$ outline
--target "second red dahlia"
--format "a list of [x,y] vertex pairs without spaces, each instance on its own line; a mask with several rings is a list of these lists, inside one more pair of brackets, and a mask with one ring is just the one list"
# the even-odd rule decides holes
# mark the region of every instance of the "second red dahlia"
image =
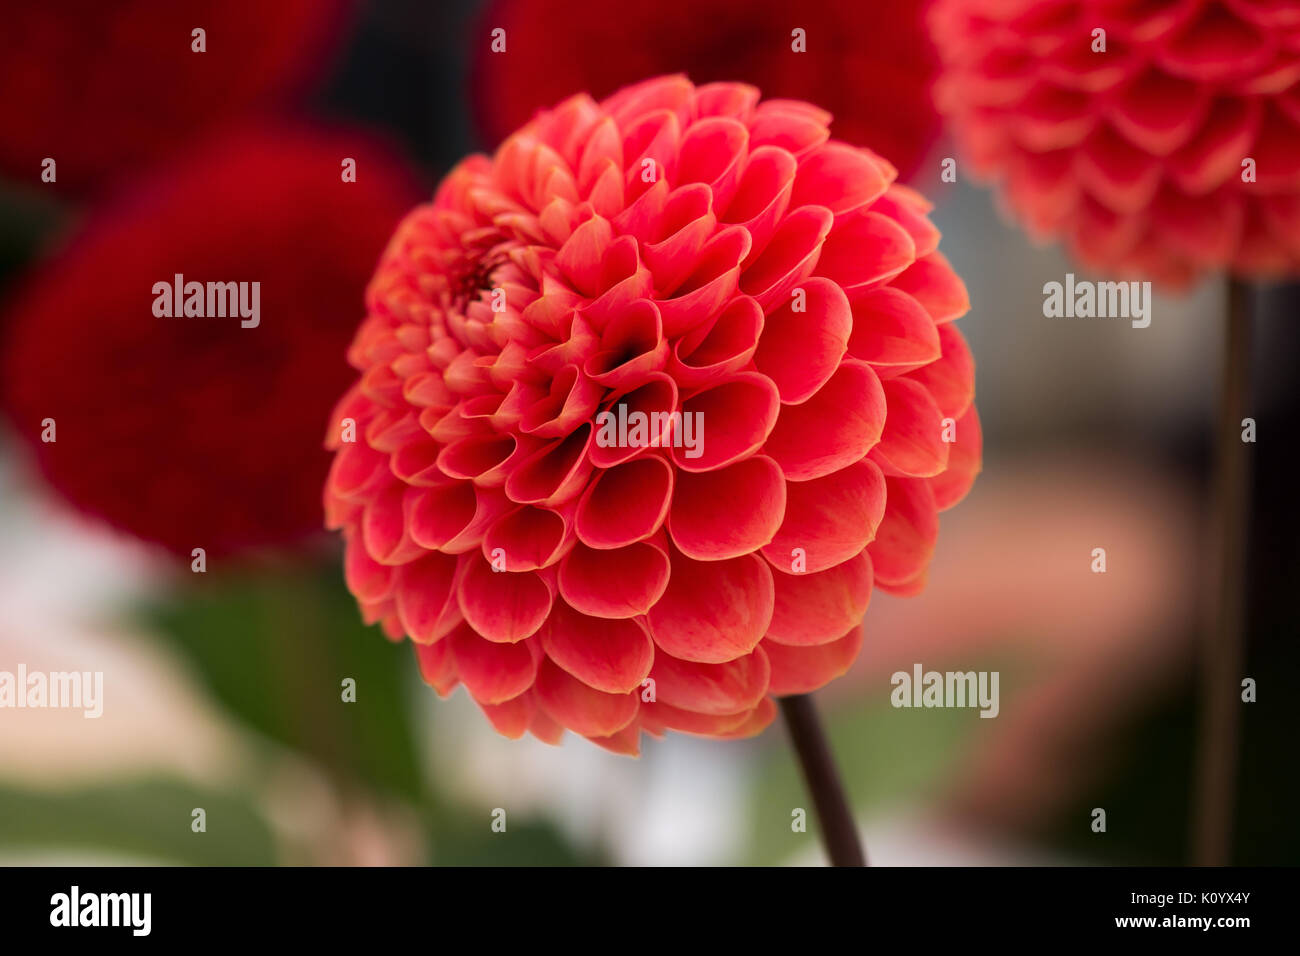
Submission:
[[699,86],[670,75],[624,89],[600,103],[580,94],[537,116],[489,157],[472,156],[447,175],[432,203],[414,209],[393,237],[367,293],[367,315],[348,356],[361,376],[337,406],[328,439],[336,454],[325,492],[327,520],[346,537],[346,577],[367,618],[414,641],[426,679],[443,694],[462,682],[502,734],[556,741],[566,728],[619,752],[636,753],[641,730],[746,737],[773,717],[772,697],[814,690],[846,671],[862,644],[861,622],[873,587],[910,594],[922,587],[938,529],[937,513],[963,497],[980,465],[971,354],[951,322],[969,307],[964,286],[940,253],[925,199],[895,182],[895,169],[876,153],[829,139],[829,114],[804,102],[760,99],[758,89],[730,82]]
[[1037,237],[1064,237],[1084,263],[1182,284],[1211,268],[1254,276],[1286,274],[1300,269],[1300,5],[1259,0],[997,0],[938,0],[929,19],[942,63],[936,98],[979,174],[1003,182],[1011,209]]

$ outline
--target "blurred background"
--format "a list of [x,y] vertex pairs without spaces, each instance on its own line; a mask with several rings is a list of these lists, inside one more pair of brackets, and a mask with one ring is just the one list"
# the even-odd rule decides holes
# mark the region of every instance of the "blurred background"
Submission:
[[[1000,215],[992,193],[939,171],[954,147],[910,96],[925,83],[928,58],[906,3],[882,3],[877,24],[854,22],[856,3],[798,10],[811,36],[805,60],[789,64],[790,4],[733,3],[653,4],[656,27],[617,29],[580,4],[386,1],[272,4],[196,3],[53,4],[41,12],[4,0],[8,36],[0,47],[0,386],[6,418],[0,438],[0,671],[104,671],[104,716],[86,720],[78,710],[0,710],[0,863],[375,864],[808,864],[822,861],[816,834],[791,832],[791,808],[809,806],[779,723],[751,742],[720,742],[673,735],[629,761],[569,736],[561,747],[498,737],[462,690],[442,702],[421,681],[410,650],[363,626],[341,576],[338,542],[318,532],[325,416],[350,377],[342,352],[362,314],[363,283],[398,217],[466,153],[489,149],[534,109],[584,87],[599,95],[647,74],[686,70],[694,80],[741,79],[830,107],[854,137],[882,136],[911,184],[933,199],[944,252],[969,286],[973,309],[960,323],[975,355],[985,468],[968,499],[944,516],[928,587],[918,598],[872,597],[861,660],[819,696],[874,863],[906,865],[1187,863],[1197,707],[1194,655],[1205,589],[1208,488],[1224,297],[1218,280],[1154,302],[1152,325],[1044,319],[1042,285],[1078,271],[1058,249],[1034,247]],[[1300,859],[1300,776],[1295,757],[1300,515],[1293,493],[1300,416],[1296,287],[1260,287],[1247,668],[1259,700],[1244,707],[1234,862],[1283,865]],[[158,341],[156,324],[134,337],[129,311],[148,317],[147,282],[119,292],[116,275],[169,278],[171,246],[229,278],[288,275],[298,291],[258,356],[224,354],[224,342]],[[890,675],[920,663],[928,670],[1000,670],[1001,711],[892,709]],[[345,208],[313,194],[312,148],[335,183],[341,156],[357,156],[363,198]],[[77,384],[55,416],[65,452],[40,447],[41,400]],[[258,201],[232,204],[216,184],[237,173]],[[873,56],[890,77],[864,91],[853,79]],[[204,574],[191,573],[190,542],[214,541]],[[78,431],[100,437],[93,454],[69,461]],[[205,27],[206,60],[191,49],[191,27]],[[1107,549],[1107,574],[1090,572],[1095,547]],[[57,157],[57,179],[42,182],[42,158]],[[506,52],[489,53],[495,27],[506,29]],[[205,808],[207,833],[191,831],[192,809]],[[507,832],[491,831],[493,809],[507,809]],[[1107,811],[1105,834],[1090,829],[1096,807]],[[356,702],[340,700],[344,679],[356,680]],[[316,353],[327,372],[298,376]],[[150,462],[132,442],[167,450]]]

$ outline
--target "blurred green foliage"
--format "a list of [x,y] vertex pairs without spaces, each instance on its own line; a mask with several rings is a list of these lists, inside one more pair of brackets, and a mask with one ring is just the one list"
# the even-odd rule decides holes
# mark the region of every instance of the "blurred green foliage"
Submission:
[[[275,862],[272,831],[245,796],[199,788],[172,780],[152,779],[54,792],[21,789],[0,785],[0,845],[7,855],[30,853],[41,858],[64,851],[72,859],[84,859],[87,851],[148,863],[211,865],[269,865]],[[202,807],[206,813],[206,832],[196,833],[191,829],[193,809]]]
[[[238,719],[275,742],[311,757],[344,785],[361,785],[408,799],[417,799],[423,790],[404,686],[415,661],[408,646],[389,643],[377,629],[362,625],[355,601],[342,585],[338,567],[273,567],[231,575],[195,575],[196,582],[177,589],[167,600],[144,610],[145,622],[189,658],[201,683]],[[348,677],[356,681],[356,702],[343,701],[343,681]]]

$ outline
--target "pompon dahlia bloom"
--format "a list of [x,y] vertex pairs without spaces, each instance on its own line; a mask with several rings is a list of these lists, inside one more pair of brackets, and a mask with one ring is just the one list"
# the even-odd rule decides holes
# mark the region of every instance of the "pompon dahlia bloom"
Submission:
[[[35,269],[14,301],[7,303],[0,355],[0,402],[49,483],[78,509],[187,558],[194,547],[204,547],[209,557],[265,546],[287,545],[320,528],[319,488],[330,466],[318,436],[351,373],[340,357],[356,328],[355,307],[385,241],[419,192],[406,165],[387,150],[356,134],[277,126],[229,133],[157,173],[98,210],[61,251]],[[186,283],[236,283],[258,283],[258,324],[241,318],[158,316],[154,284],[172,282],[179,273]],[[357,160],[357,182],[341,182],[341,158]],[[54,442],[42,441],[46,418],[54,419]]]
[[[647,76],[683,72],[699,82],[743,80],[760,88],[770,97],[798,98],[815,103],[833,113],[835,138],[867,146],[890,159],[905,181],[911,177],[940,133],[940,123],[928,91],[936,68],[918,0],[823,0],[805,5],[783,0],[659,0],[652,3],[612,3],[607,0],[493,0],[478,18],[472,91],[479,125],[490,145],[495,145],[544,108],[579,88],[600,97]],[[488,39],[492,29],[506,30],[506,52],[493,52]],[[794,29],[804,30],[805,53],[794,50]]]
[[[1271,0],[937,0],[929,14],[942,65],[935,96],[979,175],[1003,180],[1011,211],[1039,238],[1063,236],[1083,263],[1185,284],[1204,270],[1225,268],[1248,277],[1291,272],[1300,266],[1300,4]],[[1243,160],[1255,159],[1254,181],[1243,181]]]
[[[969,307],[964,286],[940,253],[926,203],[875,153],[828,139],[828,114],[804,102],[760,99],[757,89],[733,82],[699,86],[671,75],[623,89],[599,104],[582,94],[540,114],[488,157],[469,157],[399,226],[367,291],[368,313],[348,356],[361,375],[336,408],[327,444],[337,452],[324,495],[328,522],[346,537],[345,575],[368,620],[414,642],[424,676],[443,695],[462,682],[501,734],[556,741],[566,728],[617,752],[636,753],[641,730],[735,737],[758,733],[774,715],[772,697],[812,691],[846,671],[862,644],[861,623],[873,586],[907,595],[921,588],[938,531],[937,513],[963,497],[980,465],[971,354],[951,322]],[[606,412],[627,420],[643,412],[655,434],[602,441]],[[956,443],[942,441],[943,419],[954,419]]]
[[[56,159],[57,181],[42,188],[90,190],[125,169],[137,174],[139,163],[153,160],[210,129],[255,111],[278,107],[316,78],[345,28],[354,0],[185,0],[60,0],[56,3],[0,0],[0,171],[14,178],[38,183],[44,157]],[[205,52],[194,52],[192,30],[203,28]]]

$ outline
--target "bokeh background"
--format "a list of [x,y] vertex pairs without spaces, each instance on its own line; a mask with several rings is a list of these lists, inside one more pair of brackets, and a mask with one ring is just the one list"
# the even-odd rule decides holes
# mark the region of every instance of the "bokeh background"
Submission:
[[[788,51],[796,4],[682,4],[698,33],[662,25],[657,36],[587,24],[605,67],[690,71],[693,79],[743,78],[815,99],[818,82],[862,115],[915,146],[910,182],[935,200],[943,250],[968,285],[974,308],[961,324],[975,354],[985,467],[968,500],[945,516],[928,588],[916,599],[873,597],[861,660],[819,696],[874,862],[890,864],[1177,864],[1188,862],[1197,705],[1195,656],[1206,588],[1210,454],[1224,303],[1222,283],[1207,280],[1180,297],[1157,296],[1149,329],[1118,321],[1044,319],[1041,286],[1077,270],[1058,249],[1033,246],[999,214],[994,196],[968,181],[940,182],[940,165],[954,150],[940,129],[924,130],[900,92],[853,93],[869,42],[926,56],[895,11],[874,30],[845,28],[792,67]],[[442,702],[420,681],[412,653],[362,625],[341,577],[338,543],[323,533],[210,561],[206,573],[74,506],[50,486],[12,410],[0,436],[0,670],[103,670],[104,716],[88,721],[77,711],[0,709],[0,863],[381,864],[808,864],[822,860],[815,833],[791,832],[791,808],[809,806],[779,723],[751,742],[718,742],[673,735],[629,761],[569,736],[561,747],[497,737],[462,690]],[[161,4],[135,0],[101,21],[73,2],[43,31],[9,34],[29,55],[0,57],[2,85],[39,123],[0,122],[0,342],[10,342],[25,290],[104,213],[138,201],[212,131],[251,121],[339,128],[382,147],[418,197],[466,153],[490,148],[529,94],[487,51],[493,26],[510,22],[506,57],[529,57],[551,85],[569,69],[574,88],[618,80],[611,72],[582,76],[564,44],[576,24],[520,13],[527,4],[377,0],[303,6],[314,26],[199,3],[166,30]],[[1300,409],[1296,287],[1259,287],[1247,668],[1260,698],[1243,709],[1234,863],[1287,865],[1300,859],[1300,776],[1295,758],[1300,516],[1294,494]],[[891,708],[889,675],[919,662],[927,669],[1001,671],[1001,714]],[[131,75],[132,44],[145,64],[161,44],[188,52],[189,28],[207,18],[211,50],[244,43],[243,55],[157,93],[158,75]],[[61,162],[58,183],[39,181],[44,147],[70,130],[100,143],[93,163]],[[55,84],[48,79],[90,49],[95,66]],[[237,434],[247,419],[218,403],[206,412]],[[105,409],[139,384],[106,377]],[[115,149],[89,120],[130,133]],[[1107,549],[1107,574],[1090,572],[1093,548]],[[353,251],[368,265],[381,249],[356,239]],[[207,833],[190,831],[194,807],[207,810]],[[356,679],[357,702],[341,702],[340,682]],[[1108,811],[1104,835],[1090,829],[1094,807]],[[65,370],[56,355],[39,370],[53,381]],[[507,810],[507,832],[491,831],[493,809]],[[27,4],[0,3],[11,24]],[[237,388],[266,388],[253,371]],[[328,397],[310,441],[323,434]],[[362,318],[361,300],[337,306]],[[89,308],[83,322],[114,321]],[[259,514],[268,501],[234,503]]]

